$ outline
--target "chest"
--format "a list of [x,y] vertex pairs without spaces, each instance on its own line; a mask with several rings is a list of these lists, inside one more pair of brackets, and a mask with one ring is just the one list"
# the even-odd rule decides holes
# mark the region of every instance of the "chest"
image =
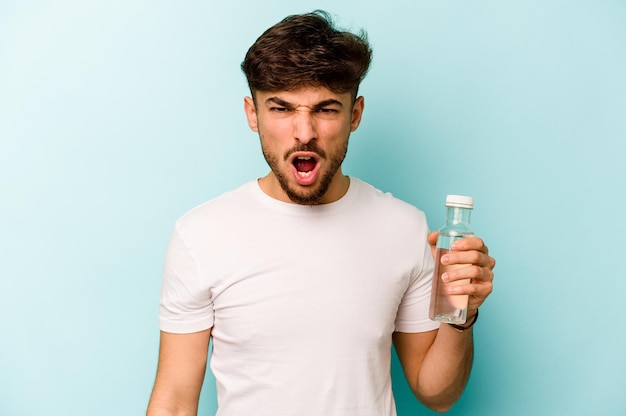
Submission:
[[348,351],[370,345],[378,348],[389,343],[397,311],[409,281],[413,259],[385,238],[384,225],[364,227],[356,227],[346,223],[342,228],[321,221],[315,222],[284,224],[276,228],[270,223],[247,233],[246,238],[236,240],[222,239],[213,262],[204,265],[205,277],[213,302],[215,321],[213,332],[214,341],[264,350],[276,345],[276,341],[289,339],[289,343],[303,343],[300,347],[305,348],[312,342],[319,345],[320,341],[344,346]]

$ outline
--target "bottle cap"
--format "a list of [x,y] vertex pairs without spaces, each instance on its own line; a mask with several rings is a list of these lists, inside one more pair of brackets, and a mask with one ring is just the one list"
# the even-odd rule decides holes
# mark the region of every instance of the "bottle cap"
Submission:
[[455,195],[447,195],[446,200],[446,206],[473,209],[474,197]]

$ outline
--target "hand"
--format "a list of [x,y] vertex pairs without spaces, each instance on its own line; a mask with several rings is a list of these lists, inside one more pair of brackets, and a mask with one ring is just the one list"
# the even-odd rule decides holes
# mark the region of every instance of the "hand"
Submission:
[[[467,313],[468,321],[475,315],[478,308],[482,304],[492,291],[493,288],[492,283],[494,277],[493,270],[496,263],[495,259],[489,256],[489,251],[483,240],[477,237],[467,237],[455,241],[452,246],[452,250],[441,259],[443,264],[465,264],[468,266],[447,272],[447,281],[453,281],[465,279],[471,279],[469,284],[451,286],[451,294],[460,295],[469,295],[468,309]],[[438,232],[431,232],[428,236],[428,240],[434,257],[435,255]]]

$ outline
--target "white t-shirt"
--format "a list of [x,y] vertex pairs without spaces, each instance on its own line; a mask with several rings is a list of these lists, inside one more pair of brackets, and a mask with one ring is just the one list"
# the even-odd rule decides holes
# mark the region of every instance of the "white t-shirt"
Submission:
[[433,261],[426,239],[427,225],[424,214],[416,208],[352,177],[348,193],[336,203],[306,206],[281,202],[266,195],[254,181],[194,208],[177,222],[166,254],[160,312],[160,329],[166,332],[189,333],[212,328],[213,348],[210,365],[217,382],[219,416],[292,416],[296,415],[345,416],[392,416],[396,414],[390,379],[391,336],[394,331],[421,332],[436,329],[439,324],[428,319],[428,311]]

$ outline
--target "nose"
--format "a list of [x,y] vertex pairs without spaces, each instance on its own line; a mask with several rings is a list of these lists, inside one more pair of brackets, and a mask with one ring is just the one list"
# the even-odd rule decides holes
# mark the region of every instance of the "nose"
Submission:
[[305,144],[316,138],[315,121],[313,116],[308,108],[304,109],[297,109],[293,118],[294,127],[294,138],[300,142]]

